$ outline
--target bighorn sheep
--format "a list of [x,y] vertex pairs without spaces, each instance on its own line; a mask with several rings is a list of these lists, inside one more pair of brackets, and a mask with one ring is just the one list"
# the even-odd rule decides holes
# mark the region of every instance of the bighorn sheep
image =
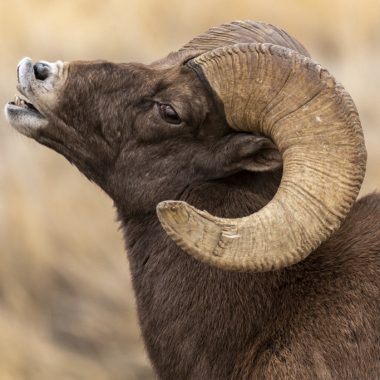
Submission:
[[271,25],[253,22],[234,22],[212,29],[191,41],[181,49],[152,64],[115,64],[103,61],[62,63],[33,62],[25,57],[18,66],[18,89],[23,96],[7,104],[5,112],[11,125],[19,131],[65,156],[114,200],[124,232],[141,327],[149,356],[159,377],[165,379],[372,379],[380,377],[380,264],[380,198],[375,193],[355,202],[365,171],[366,153],[358,114],[350,97],[328,72],[312,60],[303,46],[283,31]]

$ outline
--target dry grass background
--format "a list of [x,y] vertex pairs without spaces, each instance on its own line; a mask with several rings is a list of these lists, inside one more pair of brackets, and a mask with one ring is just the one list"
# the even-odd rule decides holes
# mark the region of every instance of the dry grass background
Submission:
[[[83,379],[154,379],[144,351],[138,328],[127,263],[111,202],[104,194],[55,153],[19,135],[9,127],[1,116],[0,125],[0,380],[36,379],[40,380]],[[34,59],[56,60],[91,59],[102,58],[114,61],[151,61],[179,47],[193,36],[223,22],[235,19],[251,19],[269,22],[282,27],[302,41],[316,59],[329,68],[351,93],[361,114],[369,153],[368,171],[362,193],[373,191],[380,185],[380,73],[380,1],[320,0],[264,0],[204,0],[200,1],[168,0],[164,2],[152,0],[55,0],[0,0],[0,103],[4,104],[15,92],[15,68],[20,57],[30,56]]]

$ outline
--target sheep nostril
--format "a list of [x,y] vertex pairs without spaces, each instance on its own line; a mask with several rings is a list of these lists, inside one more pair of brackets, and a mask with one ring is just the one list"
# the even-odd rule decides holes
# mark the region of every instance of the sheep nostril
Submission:
[[47,63],[41,62],[37,62],[33,67],[34,72],[36,79],[41,80],[43,80],[42,81],[47,79],[50,73],[50,67]]

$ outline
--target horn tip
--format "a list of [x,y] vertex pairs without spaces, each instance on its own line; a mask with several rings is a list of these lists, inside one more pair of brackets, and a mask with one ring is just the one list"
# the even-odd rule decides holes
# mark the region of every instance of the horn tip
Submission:
[[158,216],[161,224],[179,225],[186,224],[189,219],[189,214],[187,210],[189,206],[186,202],[180,201],[175,201],[169,200],[167,201],[162,201],[157,205],[156,210]]

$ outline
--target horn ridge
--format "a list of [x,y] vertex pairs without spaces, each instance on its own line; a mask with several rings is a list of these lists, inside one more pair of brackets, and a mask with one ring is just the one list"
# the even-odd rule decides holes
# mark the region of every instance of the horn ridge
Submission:
[[226,23],[216,27],[212,27],[207,31],[194,38],[182,47],[179,51],[192,49],[202,51],[209,51],[223,46],[232,45],[239,43],[271,43],[275,45],[283,46],[297,51],[305,56],[309,56],[309,54],[302,44],[283,30],[276,27],[270,24],[248,20],[236,20],[229,23]]

